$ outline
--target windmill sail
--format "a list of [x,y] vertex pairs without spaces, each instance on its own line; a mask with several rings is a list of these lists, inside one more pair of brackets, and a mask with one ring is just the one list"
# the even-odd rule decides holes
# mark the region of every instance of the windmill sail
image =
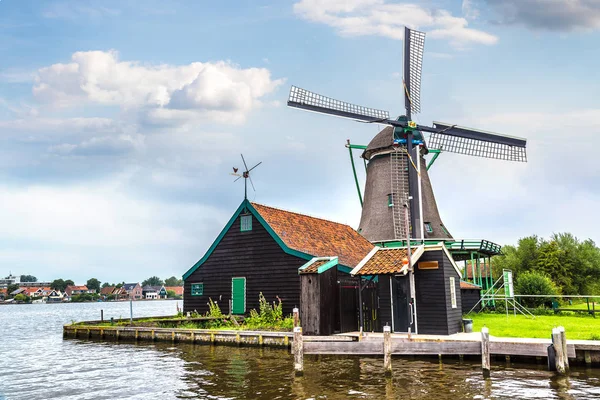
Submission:
[[421,110],[420,99],[421,79],[423,58],[425,38],[425,33],[407,28],[405,28],[404,49],[404,83],[405,101],[406,109],[418,114]]
[[323,96],[292,85],[287,104],[290,107],[298,108],[310,111],[368,122],[375,122],[389,120],[389,112],[372,108],[364,107]]
[[509,136],[438,122],[434,122],[434,127],[439,131],[432,133],[428,142],[428,148],[435,149],[462,154],[510,161],[527,162],[526,151],[526,139]]

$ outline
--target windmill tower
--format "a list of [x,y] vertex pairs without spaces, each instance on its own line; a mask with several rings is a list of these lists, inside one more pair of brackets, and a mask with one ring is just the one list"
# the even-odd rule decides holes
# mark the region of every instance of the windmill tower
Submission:
[[[407,230],[403,211],[406,203],[409,207],[409,230],[411,239],[452,239],[451,235],[442,222],[428,174],[424,157],[432,149],[488,158],[526,162],[526,139],[518,138],[434,121],[432,127],[420,125],[411,120],[413,113],[421,112],[420,97],[421,75],[425,34],[405,27],[403,74],[403,89],[405,104],[405,114],[391,120],[388,111],[359,106],[330,98],[293,86],[287,103],[290,107],[352,119],[362,122],[389,125],[372,139],[362,156],[368,162],[364,201],[359,230],[367,239],[374,242],[405,239]],[[425,132],[431,133],[427,141],[424,136]]]

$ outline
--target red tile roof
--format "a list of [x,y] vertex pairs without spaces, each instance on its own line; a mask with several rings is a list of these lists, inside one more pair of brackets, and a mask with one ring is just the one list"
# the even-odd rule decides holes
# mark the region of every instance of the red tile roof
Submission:
[[472,284],[467,282],[461,281],[460,284],[460,289],[474,289],[481,290],[481,287],[477,285]]
[[115,288],[114,286],[109,286],[101,288],[100,294],[104,295],[108,295],[112,294]]
[[391,274],[399,274],[404,265],[403,261],[407,256],[407,249],[403,248],[383,248],[377,250],[370,259],[368,259],[362,267],[355,275],[368,275]]
[[176,286],[170,287],[165,286],[165,289],[168,291],[173,291],[177,294],[175,295],[183,295],[184,291],[184,290],[183,286]]
[[372,249],[373,245],[350,226],[318,218],[279,209],[255,203],[251,204],[285,244],[289,248],[317,257],[338,256],[340,264],[350,267],[356,266]]

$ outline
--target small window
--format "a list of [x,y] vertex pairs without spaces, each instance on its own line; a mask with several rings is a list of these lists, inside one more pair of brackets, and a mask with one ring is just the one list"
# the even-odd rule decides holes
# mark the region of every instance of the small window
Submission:
[[455,279],[454,277],[450,277],[449,279],[450,283],[450,288],[451,302],[452,308],[457,308],[456,290],[455,283]]
[[388,203],[388,207],[393,207],[394,203],[393,205],[393,194],[388,194],[387,197]]
[[191,285],[191,296],[202,296],[203,294],[204,284],[202,283],[194,283],[192,284]]
[[431,223],[427,222],[425,222],[425,228],[426,232],[431,233],[433,233],[433,229],[432,228]]
[[242,215],[241,218],[241,231],[243,232],[252,230],[252,215]]

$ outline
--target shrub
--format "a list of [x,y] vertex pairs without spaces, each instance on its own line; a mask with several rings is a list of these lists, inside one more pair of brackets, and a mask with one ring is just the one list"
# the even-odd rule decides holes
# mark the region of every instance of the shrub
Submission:
[[[530,271],[519,274],[515,283],[515,291],[520,295],[539,295],[554,296],[559,293],[557,287],[547,275],[533,271]],[[535,308],[540,307],[552,301],[551,297],[545,298],[534,298],[524,297],[518,299],[526,306]]]
[[283,315],[281,299],[277,298],[277,302],[274,301],[272,305],[268,302],[262,293],[259,294],[259,311],[253,310],[250,311],[250,316],[245,319],[244,323],[249,329],[292,329],[293,325],[293,319],[290,317],[284,318]]

